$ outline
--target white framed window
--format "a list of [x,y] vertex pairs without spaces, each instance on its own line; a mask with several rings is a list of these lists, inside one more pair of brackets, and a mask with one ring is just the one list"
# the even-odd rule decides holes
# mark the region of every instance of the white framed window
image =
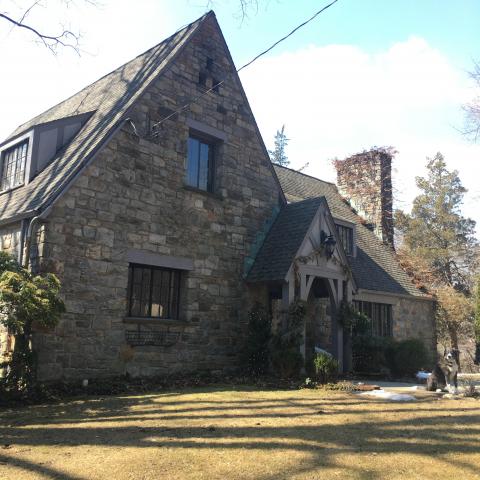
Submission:
[[337,233],[336,236],[337,240],[341,243],[344,250],[347,256],[356,257],[356,227],[354,223],[341,219],[334,218]]
[[28,140],[26,140],[10,148],[2,153],[1,172],[0,191],[8,190],[24,183],[25,179],[26,162],[28,150]]
[[346,254],[352,257],[354,250],[354,241],[353,228],[348,227],[343,225],[337,225],[336,226],[339,237]]

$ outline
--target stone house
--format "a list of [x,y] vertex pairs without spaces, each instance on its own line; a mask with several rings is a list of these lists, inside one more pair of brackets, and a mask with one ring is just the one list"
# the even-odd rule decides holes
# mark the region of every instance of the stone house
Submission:
[[[247,312],[255,299],[266,303],[275,315],[297,297],[308,300],[309,309],[303,351],[306,356],[316,344],[328,349],[343,361],[342,327],[335,322],[335,311],[343,297],[353,301],[373,318],[374,334],[423,338],[429,348],[434,348],[433,301],[415,288],[399,266],[388,242],[392,222],[382,222],[388,210],[382,199],[385,193],[382,185],[370,193],[379,208],[364,212],[374,231],[347,204],[334,185],[285,168],[272,165],[215,16],[212,11],[143,54],[21,126],[0,144],[0,249],[9,251],[35,272],[50,271],[59,275],[67,311],[53,332],[36,332],[33,339],[41,379],[84,378],[121,374],[148,375],[198,370],[223,371],[237,366],[244,341]],[[347,186],[354,204],[362,198],[360,184]],[[0,336],[0,348],[7,349],[7,332]],[[374,167],[383,167],[384,156],[375,156]],[[374,174],[370,181],[374,187],[379,183]]]

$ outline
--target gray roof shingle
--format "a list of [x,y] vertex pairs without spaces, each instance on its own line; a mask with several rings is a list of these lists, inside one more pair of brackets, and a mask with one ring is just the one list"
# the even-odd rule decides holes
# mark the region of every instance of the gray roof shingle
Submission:
[[357,215],[339,193],[335,185],[284,167],[275,165],[275,170],[287,200],[291,202],[298,202],[308,198],[325,197],[331,212],[335,218],[345,220],[356,224],[357,239],[357,256],[348,258],[357,286],[361,289],[399,294],[419,296],[427,296],[416,288],[408,276],[400,266],[393,252],[377,238],[375,234],[364,225],[361,218]]
[[252,267],[248,274],[247,279],[250,282],[281,280],[285,277],[295,256],[303,241],[314,217],[324,198],[311,198],[299,202],[286,205],[282,208],[269,231],[262,246],[259,251]]
[[151,49],[85,88],[76,94],[20,126],[7,139],[12,139],[37,125],[83,113],[94,112],[87,122],[69,145],[57,154],[53,161],[28,184],[0,195],[0,219],[3,220],[38,210],[52,201],[110,136],[124,121],[129,109],[151,83],[169,64],[207,17],[214,12],[209,12]]

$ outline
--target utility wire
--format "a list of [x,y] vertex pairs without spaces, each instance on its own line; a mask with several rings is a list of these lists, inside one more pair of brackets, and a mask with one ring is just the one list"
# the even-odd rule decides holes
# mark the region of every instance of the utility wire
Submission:
[[259,54],[250,61],[238,69],[237,73],[239,72],[253,63],[258,59],[270,51],[274,48],[279,44],[287,39],[291,36],[297,31],[315,19],[319,15],[338,1],[339,0],[334,0],[329,4],[324,7],[307,20],[293,29],[292,31],[282,38],[277,41],[267,49]]
[[[277,41],[268,48],[256,56],[251,60],[235,71],[235,73],[238,73],[252,64],[261,57],[268,53],[278,45],[287,39],[300,29],[315,19],[319,15],[337,2],[339,0],[333,0],[333,1],[318,11],[308,19],[296,27],[289,33]],[[151,128],[154,129],[171,118],[189,107],[208,94],[222,85],[231,74],[226,77],[186,104],[182,106],[164,118],[153,124]],[[157,132],[151,134],[151,136],[155,136],[159,133]]]

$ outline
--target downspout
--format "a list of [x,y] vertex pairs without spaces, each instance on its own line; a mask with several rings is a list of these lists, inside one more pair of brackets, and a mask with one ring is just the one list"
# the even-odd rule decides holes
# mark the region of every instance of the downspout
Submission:
[[38,222],[44,218],[50,213],[51,207],[45,209],[42,213],[32,218],[28,226],[25,239],[24,254],[24,268],[28,270],[30,260],[31,240],[34,227]]

